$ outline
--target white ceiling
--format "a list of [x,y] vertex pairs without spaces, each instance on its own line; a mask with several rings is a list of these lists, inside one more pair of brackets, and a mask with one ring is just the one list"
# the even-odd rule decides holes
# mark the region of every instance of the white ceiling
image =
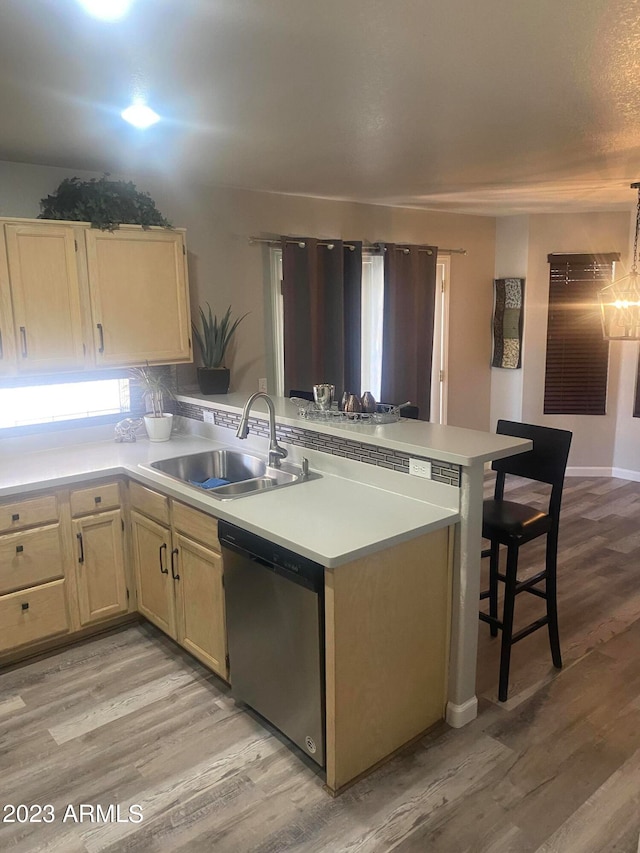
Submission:
[[[3,0],[0,11],[0,159],[121,173],[161,172],[179,179],[286,193],[487,214],[608,209],[633,206],[635,193],[628,184],[640,178],[640,19],[637,0],[261,0],[134,0],[130,15],[118,24],[91,20],[75,0]],[[138,91],[164,120],[144,133],[126,126],[118,114]]]

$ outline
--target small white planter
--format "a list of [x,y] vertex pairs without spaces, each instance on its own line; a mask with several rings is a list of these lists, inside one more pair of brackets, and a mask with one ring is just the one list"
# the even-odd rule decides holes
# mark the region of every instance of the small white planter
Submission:
[[150,415],[145,415],[144,419],[146,430],[150,440],[158,442],[162,441],[166,441],[170,439],[173,420],[173,413],[163,413],[162,417],[154,417]]

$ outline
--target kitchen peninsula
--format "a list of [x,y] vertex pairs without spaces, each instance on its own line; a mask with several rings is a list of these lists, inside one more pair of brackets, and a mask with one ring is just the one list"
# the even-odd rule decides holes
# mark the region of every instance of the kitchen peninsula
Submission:
[[[420,606],[440,609],[440,637],[449,637],[449,608],[451,621],[448,689],[442,689],[448,722],[458,727],[476,716],[475,681],[483,462],[527,450],[528,441],[411,421],[372,426],[342,424],[338,426],[304,422],[290,400],[276,400],[278,435],[294,463],[307,456],[313,476],[304,483],[226,502],[167,477],[149,466],[154,461],[223,446],[266,454],[266,412],[257,407],[251,414],[249,438],[242,443],[234,436],[246,395],[204,398],[197,396],[179,396],[180,432],[168,443],[116,444],[106,429],[53,434],[51,438],[6,439],[0,443],[0,499],[4,506],[48,490],[67,490],[112,478],[143,487],[180,507],[190,507],[237,525],[326,566],[327,618],[336,634],[327,634],[327,731],[328,750],[327,783],[334,792],[376,761],[369,741],[379,737],[376,703],[398,669],[405,689],[407,676],[419,678],[423,648],[416,649],[416,660],[406,661],[392,639],[379,647],[386,659],[369,659],[367,671],[350,667],[342,650],[374,617],[383,628],[403,624],[402,613],[388,612],[385,596],[391,592],[412,611],[412,630],[429,640],[420,623],[429,621],[429,615]],[[432,480],[408,475],[409,457],[431,463]],[[436,577],[438,590],[432,601],[426,593],[431,563],[444,569]],[[435,672],[438,679],[446,674],[446,642],[439,641]],[[404,705],[408,709],[403,731],[418,735],[408,691]],[[371,717],[345,719],[345,708],[371,707]],[[357,730],[370,732],[354,750],[348,750],[349,740]],[[378,759],[407,741],[397,735]],[[386,674],[384,683],[371,684],[378,670]],[[337,721],[331,716],[338,707],[344,709]],[[452,591],[447,566],[453,564]],[[340,684],[354,687],[340,695]],[[332,732],[343,741],[331,743]]]
[[[484,463],[531,449],[531,442],[513,437],[407,419],[388,424],[366,424],[339,422],[310,421],[300,417],[297,405],[291,399],[275,398],[278,427],[278,439],[287,442],[291,459],[298,461],[305,454],[320,469],[426,503],[429,508],[421,510],[422,524],[416,524],[413,515],[407,516],[397,538],[411,538],[434,528],[430,515],[437,506],[456,514],[449,519],[456,521],[453,560],[451,630],[446,721],[454,727],[461,727],[477,717],[477,700],[475,693],[483,488]],[[214,397],[199,394],[178,397],[180,412],[188,418],[202,420],[206,411],[215,421],[215,435],[222,441],[235,440],[235,431],[247,394],[237,393]],[[337,513],[332,520],[336,526],[352,525],[356,518],[374,539],[381,520],[361,512],[357,503],[351,503],[346,518]],[[429,461],[431,468],[431,480],[409,475],[409,458]],[[253,431],[266,436],[266,412],[254,411],[252,421]]]

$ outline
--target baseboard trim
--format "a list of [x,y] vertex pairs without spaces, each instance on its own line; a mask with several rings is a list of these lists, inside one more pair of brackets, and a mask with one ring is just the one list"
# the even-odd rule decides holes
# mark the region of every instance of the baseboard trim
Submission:
[[568,467],[566,470],[566,477],[613,477],[633,481],[640,482],[640,471],[615,467]]
[[637,482],[640,482],[640,471],[636,471],[631,469],[625,469],[614,467],[612,470],[612,476],[615,477]]
[[478,709],[478,701],[476,696],[474,696],[462,704],[456,704],[448,701],[446,708],[445,720],[452,728],[460,728],[471,722],[477,717]]

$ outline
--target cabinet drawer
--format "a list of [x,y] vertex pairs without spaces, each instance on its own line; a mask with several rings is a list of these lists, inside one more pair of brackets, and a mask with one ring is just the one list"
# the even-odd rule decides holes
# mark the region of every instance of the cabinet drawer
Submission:
[[169,499],[166,497],[139,484],[132,481],[130,484],[130,494],[131,506],[143,514],[160,522],[165,524],[169,524]]
[[207,514],[194,509],[184,504],[173,501],[173,524],[175,528],[191,538],[219,551],[220,547],[218,536],[218,523],[216,518]]
[[49,527],[8,534],[0,536],[0,594],[32,586],[63,577],[64,573],[60,528],[57,524]]
[[108,484],[96,485],[89,488],[71,491],[70,500],[71,512],[74,517],[97,512],[104,510],[117,509],[120,505],[119,487],[117,482],[107,483]]
[[0,652],[69,631],[69,625],[66,607],[64,579],[0,597]]
[[42,497],[11,503],[0,504],[0,532],[16,530],[26,527],[57,521],[59,517],[56,495],[47,495]]

